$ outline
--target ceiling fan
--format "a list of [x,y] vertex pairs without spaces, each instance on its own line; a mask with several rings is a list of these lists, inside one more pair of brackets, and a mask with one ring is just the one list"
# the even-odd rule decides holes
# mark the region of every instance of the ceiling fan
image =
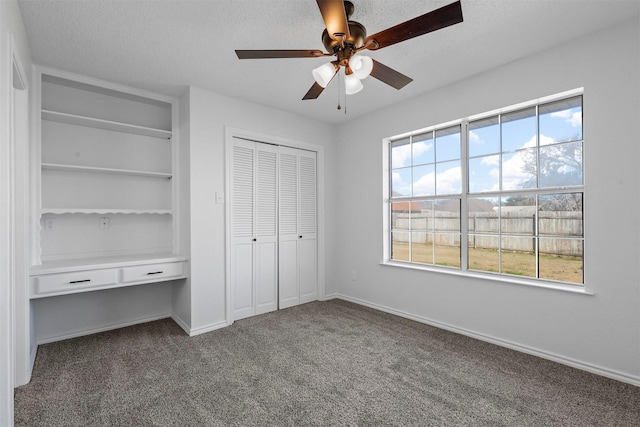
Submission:
[[318,50],[235,50],[239,59],[286,58],[314,58],[335,56],[336,59],[313,70],[315,82],[302,99],[316,99],[344,66],[345,70],[345,87],[347,95],[359,92],[363,87],[360,80],[369,75],[399,90],[413,80],[409,77],[369,57],[355,54],[365,49],[373,51],[462,22],[463,18],[460,0],[369,36],[364,25],[349,19],[355,9],[352,2],[344,0],[316,0],[326,26],[322,34],[322,41],[328,53]]

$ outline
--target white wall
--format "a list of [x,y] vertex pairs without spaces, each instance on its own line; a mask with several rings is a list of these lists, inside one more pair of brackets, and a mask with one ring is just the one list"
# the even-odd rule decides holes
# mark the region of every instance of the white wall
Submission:
[[[15,147],[11,147],[11,130],[12,119],[10,113],[13,103],[13,91],[12,74],[14,53],[19,57],[24,72],[28,74],[31,66],[30,55],[19,9],[16,1],[0,1],[0,425],[13,425],[13,386],[15,365],[13,352],[16,347],[14,341],[14,330],[18,325],[14,324],[12,299],[16,292],[15,288],[16,278],[13,260],[14,249],[12,245],[11,237],[15,224],[13,218],[16,207],[13,202],[11,185],[21,182],[15,179],[15,171],[12,166]],[[20,206],[17,215],[22,211],[23,206]],[[22,337],[21,345],[27,337]],[[20,276],[23,284],[25,278]]]
[[[334,255],[336,222],[333,214],[336,210],[335,196],[336,188],[335,171],[333,167],[336,163],[335,136],[332,126],[291,114],[192,87],[183,99],[181,113],[189,115],[190,200],[189,205],[191,234],[190,239],[190,313],[186,313],[186,305],[182,306],[180,315],[183,322],[187,323],[193,333],[199,333],[226,325],[225,297],[225,205],[215,203],[215,192],[225,193],[224,148],[226,127],[244,130],[264,135],[319,145],[325,148],[326,169],[325,174],[326,203],[325,236],[326,294],[333,294],[336,290],[334,273],[336,266],[336,259]],[[188,291],[184,289],[178,293],[186,295]]]
[[[347,215],[339,220],[338,269],[339,293],[348,298],[488,339],[640,385],[640,352],[639,219],[640,201],[638,163],[640,151],[638,124],[640,113],[640,70],[639,23],[637,18],[625,24],[517,61],[386,109],[340,127],[338,137],[339,207]],[[382,138],[557,93],[584,86],[585,234],[585,279],[588,287],[595,292],[593,296],[464,277],[380,265],[383,247]],[[350,281],[351,270],[357,272],[357,281]],[[413,78],[429,78],[427,74]]]

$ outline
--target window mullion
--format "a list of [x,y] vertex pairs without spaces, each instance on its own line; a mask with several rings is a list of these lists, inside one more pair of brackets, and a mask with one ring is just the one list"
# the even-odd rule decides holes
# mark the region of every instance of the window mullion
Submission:
[[461,168],[462,190],[460,201],[460,240],[461,262],[460,269],[467,272],[469,266],[468,257],[469,227],[468,203],[469,189],[468,169],[469,165],[468,152],[468,142],[469,122],[465,120],[461,125]]

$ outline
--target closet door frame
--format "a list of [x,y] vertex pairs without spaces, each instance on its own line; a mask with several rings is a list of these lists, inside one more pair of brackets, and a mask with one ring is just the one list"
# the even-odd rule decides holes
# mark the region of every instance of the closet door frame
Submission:
[[317,271],[318,297],[319,301],[325,299],[325,247],[324,224],[325,218],[324,205],[325,193],[324,184],[325,180],[324,149],[321,145],[269,135],[257,132],[230,127],[225,127],[225,193],[224,197],[225,207],[225,295],[226,319],[227,325],[231,325],[234,321],[233,317],[231,279],[231,215],[231,181],[230,170],[233,139],[238,138],[253,141],[307,150],[316,152],[317,172],[317,243],[318,267]]

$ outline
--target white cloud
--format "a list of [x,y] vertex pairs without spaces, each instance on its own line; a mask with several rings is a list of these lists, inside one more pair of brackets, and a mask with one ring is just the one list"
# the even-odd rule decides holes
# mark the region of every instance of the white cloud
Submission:
[[459,193],[461,190],[461,170],[460,166],[455,166],[438,173],[436,177],[434,171],[420,177],[414,184],[414,194],[423,195],[432,195],[435,193],[434,180],[434,175],[436,179],[438,194],[448,194]]
[[415,182],[413,187],[414,191],[414,195],[430,195],[434,194],[434,172],[431,172],[422,176]]
[[411,153],[411,146],[408,144],[398,146],[392,148],[392,168],[397,168],[410,165]]
[[[546,136],[542,134],[540,136],[540,144],[541,146],[545,145],[549,145],[554,144],[557,142],[554,138]],[[531,146],[535,146],[535,140],[534,138],[533,145]],[[528,141],[527,145],[529,143]]]
[[572,114],[571,118],[568,122],[574,127],[578,127],[582,125],[582,115],[580,112],[576,112]]
[[568,119],[571,115],[571,110],[561,110],[563,111],[558,111],[550,113],[551,117],[557,118]]
[[461,191],[461,170],[460,166],[456,166],[448,169],[437,175],[436,179],[437,184],[438,194],[444,194],[457,193]]
[[499,155],[493,155],[491,156],[486,156],[481,158],[481,164],[491,166],[495,165],[495,166],[499,165]]
[[[406,144],[392,148],[392,168],[397,168],[409,166],[411,165],[412,152],[411,151],[411,144]],[[433,143],[427,143],[424,141],[420,141],[413,144],[413,156],[417,157],[430,150],[433,148]]]
[[569,109],[564,110],[551,113],[551,117],[564,119],[565,121],[573,127],[581,126],[582,122],[582,116],[581,112],[573,112]]
[[396,172],[392,172],[392,187],[394,192],[398,194],[405,195],[411,195],[411,183],[404,181],[400,173]]
[[478,134],[477,134],[473,131],[469,131],[469,142],[477,144],[484,144],[484,141],[480,138]]

